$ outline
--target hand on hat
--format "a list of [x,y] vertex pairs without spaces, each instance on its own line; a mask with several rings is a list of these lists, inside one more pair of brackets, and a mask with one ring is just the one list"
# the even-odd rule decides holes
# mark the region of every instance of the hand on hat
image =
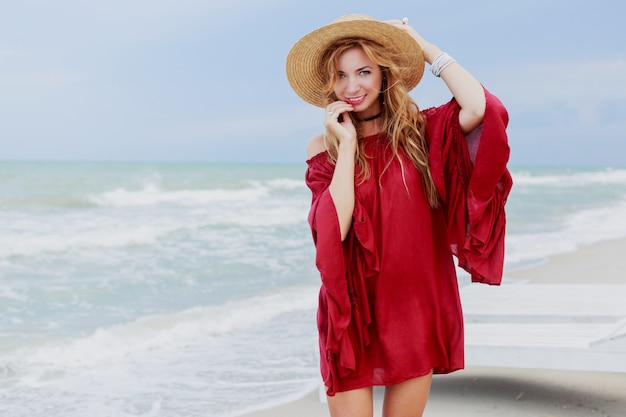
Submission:
[[[343,101],[335,101],[326,107],[325,128],[333,134],[339,140],[340,144],[345,142],[354,141],[356,144],[356,129],[347,113],[353,111],[353,106]],[[341,121],[339,121],[341,115],[343,116]]]
[[402,30],[408,34],[419,44],[422,49],[424,56],[424,58],[430,65],[434,59],[440,52],[438,47],[426,41],[413,27],[408,24],[408,19],[404,18],[403,20],[389,20],[385,22]]

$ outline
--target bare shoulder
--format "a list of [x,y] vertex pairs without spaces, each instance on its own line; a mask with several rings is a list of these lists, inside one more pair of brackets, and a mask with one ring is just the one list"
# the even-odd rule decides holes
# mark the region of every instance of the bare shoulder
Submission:
[[309,141],[307,149],[307,158],[311,158],[319,153],[324,151],[327,149],[324,140],[324,134],[320,134],[315,136]]

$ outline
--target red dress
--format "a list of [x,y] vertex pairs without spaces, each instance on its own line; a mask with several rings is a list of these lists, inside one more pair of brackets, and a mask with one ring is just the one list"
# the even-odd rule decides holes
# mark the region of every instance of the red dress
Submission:
[[404,173],[397,159],[392,158],[384,134],[363,138],[371,170],[371,177],[363,183],[355,182],[355,205],[352,226],[345,241],[341,241],[337,216],[328,188],[335,168],[324,151],[308,160],[306,180],[313,196],[309,219],[316,248],[316,263],[321,275],[322,284],[319,295],[318,322],[322,376],[329,395],[342,391],[377,385],[393,385],[431,372],[448,373],[464,367],[463,318],[452,254],[456,255],[460,266],[469,271],[474,281],[500,284],[504,252],[505,204],[512,182],[506,167],[509,151],[505,130],[508,119],[506,111],[498,99],[486,92],[487,106],[483,124],[474,135],[462,136],[458,120],[459,106],[454,100],[445,105],[425,111],[431,171],[442,202],[439,208],[431,210],[425,195],[420,175],[408,159],[403,157]]

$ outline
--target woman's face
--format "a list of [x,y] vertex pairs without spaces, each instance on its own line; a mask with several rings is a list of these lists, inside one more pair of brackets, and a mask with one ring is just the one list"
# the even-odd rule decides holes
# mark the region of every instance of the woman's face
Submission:
[[355,113],[358,113],[361,118],[372,116],[380,112],[380,107],[379,96],[381,91],[382,81],[382,72],[378,65],[372,62],[361,47],[354,47],[347,50],[340,55],[337,63],[338,79],[334,87],[334,91],[338,99],[346,102],[352,105]]

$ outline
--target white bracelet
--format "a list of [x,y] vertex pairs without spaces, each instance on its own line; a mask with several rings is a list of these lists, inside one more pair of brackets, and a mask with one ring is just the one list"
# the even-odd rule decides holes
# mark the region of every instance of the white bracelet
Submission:
[[437,77],[440,77],[441,72],[448,66],[457,61],[451,57],[451,56],[444,52],[440,53],[433,61],[430,68],[431,72]]

